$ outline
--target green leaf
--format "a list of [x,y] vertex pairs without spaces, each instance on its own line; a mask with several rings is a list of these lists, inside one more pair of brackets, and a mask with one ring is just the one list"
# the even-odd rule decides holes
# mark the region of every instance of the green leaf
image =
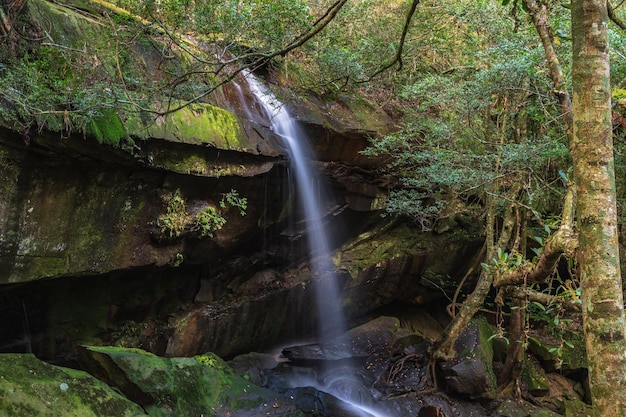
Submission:
[[546,307],[542,304],[536,301],[532,301],[534,302],[530,303],[536,306],[543,311],[546,311]]
[[529,9],[526,4],[527,3],[523,1],[521,2],[522,10],[525,12],[529,13]]
[[502,2],[502,6],[505,6],[509,4],[510,2],[510,0],[503,0]]

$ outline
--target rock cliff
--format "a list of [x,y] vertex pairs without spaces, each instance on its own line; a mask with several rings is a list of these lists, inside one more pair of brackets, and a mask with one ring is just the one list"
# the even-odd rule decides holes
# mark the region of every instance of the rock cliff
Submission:
[[[46,358],[70,357],[76,343],[105,343],[141,347],[160,354],[191,355],[211,350],[225,356],[270,346],[285,338],[310,334],[316,320],[310,297],[315,282],[307,267],[303,225],[290,221],[295,208],[285,153],[264,115],[243,111],[256,106],[241,72],[223,85],[195,79],[193,103],[165,78],[172,72],[186,77],[201,71],[190,57],[212,56],[201,40],[187,35],[179,37],[172,57],[161,53],[172,37],[102,2],[31,0],[22,11],[23,26],[46,39],[34,45],[18,43],[0,74],[10,84],[0,102],[0,202],[0,296],[6,301],[0,309],[0,319],[6,331],[0,347],[4,351],[35,351]],[[428,236],[399,223],[384,227],[379,212],[389,181],[376,175],[377,161],[359,154],[371,139],[392,131],[395,122],[377,107],[358,97],[321,97],[282,89],[280,67],[266,77],[307,133],[332,196],[323,217],[335,234],[336,263],[345,287],[345,304],[351,318],[398,300],[417,304],[441,297],[441,291],[422,277],[429,274],[447,279],[470,261],[477,246],[471,235]],[[34,81],[11,78],[20,71],[29,71]],[[57,100],[56,94],[75,100],[70,108]],[[58,110],[34,111],[33,106],[47,103]],[[98,110],[89,115],[75,108],[87,104]],[[11,94],[21,87],[28,106]],[[210,78],[211,71],[203,67],[203,76]]]

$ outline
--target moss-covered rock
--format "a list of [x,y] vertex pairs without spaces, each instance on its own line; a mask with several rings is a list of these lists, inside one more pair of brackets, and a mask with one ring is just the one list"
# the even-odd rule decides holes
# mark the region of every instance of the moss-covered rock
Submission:
[[525,417],[529,416],[538,417],[558,417],[561,415],[549,410],[542,409],[524,401],[506,400],[505,399],[491,415],[493,417]]
[[453,359],[442,363],[441,367],[448,389],[471,398],[494,399],[496,395],[497,383],[492,364],[493,358],[493,349],[489,337],[495,333],[485,318],[481,317],[472,320],[455,343],[454,348],[458,355]]
[[121,395],[104,383],[84,372],[50,365],[29,354],[0,354],[0,415],[7,417],[41,416],[54,417],[137,417],[146,415],[141,407]]
[[560,334],[560,337],[556,337],[544,329],[541,331],[532,331],[529,340],[529,351],[538,357],[547,368],[552,369],[581,369],[587,367],[586,350],[585,344],[582,332],[577,332],[566,330]]
[[142,120],[139,114],[132,114],[127,117],[124,124],[130,135],[142,139],[162,139],[174,142],[195,145],[213,146],[220,149],[241,151],[251,153],[258,153],[255,144],[248,140],[238,119],[234,114],[224,109],[208,104],[191,104],[176,111],[157,118],[149,118]]
[[524,386],[529,393],[534,396],[544,396],[548,394],[550,390],[550,386],[545,371],[537,362],[533,357],[528,357],[524,362],[521,375],[521,380]]
[[117,388],[127,396],[143,406],[150,416],[171,416],[190,415],[223,416],[230,415],[263,416],[269,414],[277,416],[305,416],[298,411],[291,400],[269,390],[256,386],[244,378],[239,376],[219,357],[209,353],[193,358],[162,358],[138,349],[105,347],[85,347],[80,349],[80,358],[89,372]]

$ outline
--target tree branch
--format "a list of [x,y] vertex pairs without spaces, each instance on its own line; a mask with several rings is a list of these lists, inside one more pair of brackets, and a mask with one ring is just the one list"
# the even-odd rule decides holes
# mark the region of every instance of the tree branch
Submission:
[[557,97],[561,106],[561,114],[568,133],[568,137],[571,145],[572,131],[572,107],[570,95],[567,89],[567,85],[553,41],[554,37],[549,22],[549,14],[546,6],[543,2],[539,3],[535,0],[523,0],[527,7],[533,23],[538,34],[541,39],[549,69],[549,73],[554,86],[553,92]]
[[[459,336],[469,323],[484,301],[491,288],[494,278],[494,274],[486,269],[482,269],[475,287],[472,292],[463,303],[458,313],[444,331],[441,339],[436,342],[436,348],[433,354],[433,358],[437,360],[447,360],[454,356],[454,345]],[[511,240],[512,233],[515,226],[515,204],[509,201],[505,214],[501,232],[494,247],[506,248]],[[489,258],[492,254],[494,245],[491,243],[494,236],[493,227],[493,218],[488,216],[492,221],[488,221],[486,233],[487,246],[486,251]],[[508,192],[508,197],[515,201],[520,191],[521,186],[516,182]],[[492,210],[488,210],[488,214]]]
[[159,115],[165,115],[175,112],[201,100],[210,94],[222,85],[226,84],[233,80],[238,74],[248,69],[254,70],[263,66],[272,59],[278,56],[283,56],[295,49],[303,45],[312,38],[319,33],[330,23],[348,0],[339,0],[331,6],[321,18],[316,21],[311,29],[295,38],[294,40],[281,49],[270,52],[254,52],[238,56],[230,60],[220,63],[221,68],[233,63],[245,62],[251,60],[251,62],[239,66],[224,79],[195,97],[175,107],[162,111],[152,111]]
[[395,55],[390,62],[384,65],[369,76],[366,80],[361,82],[368,82],[378,75],[390,68],[397,63],[399,64],[397,70],[400,71],[403,66],[402,56],[404,45],[406,41],[406,37],[415,12],[418,4],[419,4],[419,0],[412,0],[412,3],[406,17],[398,48]]
[[552,273],[555,269],[563,253],[573,258],[578,245],[578,240],[574,230],[574,215],[576,190],[572,183],[568,188],[563,207],[561,223],[559,229],[552,235],[547,240],[540,255],[535,262],[527,262],[522,264],[514,270],[504,274],[498,274],[494,279],[494,287],[499,287],[513,285],[519,285],[525,283],[537,283],[545,281]]
[[617,17],[614,11],[614,8],[611,6],[610,1],[607,0],[607,10],[609,19],[612,21],[619,27],[623,30],[626,30],[626,23]]
[[525,288],[514,286],[506,288],[506,292],[510,297],[520,299],[526,299],[529,301],[534,301],[543,305],[558,304],[567,310],[575,312],[581,312],[581,305],[580,301],[573,300],[536,291],[529,288]]

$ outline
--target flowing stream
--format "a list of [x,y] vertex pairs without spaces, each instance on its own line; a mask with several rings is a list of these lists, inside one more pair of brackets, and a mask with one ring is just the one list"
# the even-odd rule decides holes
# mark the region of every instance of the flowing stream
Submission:
[[[296,122],[290,115],[284,105],[259,81],[251,73],[246,73],[245,77],[251,92],[261,107],[261,113],[270,120],[270,129],[282,139],[289,157],[291,170],[296,184],[296,193],[303,211],[312,273],[316,279],[316,292],[320,341],[346,332],[346,324],[341,306],[340,291],[331,258],[331,242],[328,230],[325,226],[322,213],[325,206],[325,193],[321,189],[318,172],[313,165],[313,154],[308,143],[308,139]],[[349,406],[351,415],[367,417],[388,417],[387,414],[378,412],[364,405],[369,401],[356,400],[348,393],[342,392],[341,388],[355,380],[356,376],[342,367],[339,377],[345,382],[337,383],[337,372],[333,380],[323,382],[308,380],[299,382],[304,386],[308,385],[329,393],[346,402]],[[252,109],[244,102],[244,110],[250,115],[260,109]]]

